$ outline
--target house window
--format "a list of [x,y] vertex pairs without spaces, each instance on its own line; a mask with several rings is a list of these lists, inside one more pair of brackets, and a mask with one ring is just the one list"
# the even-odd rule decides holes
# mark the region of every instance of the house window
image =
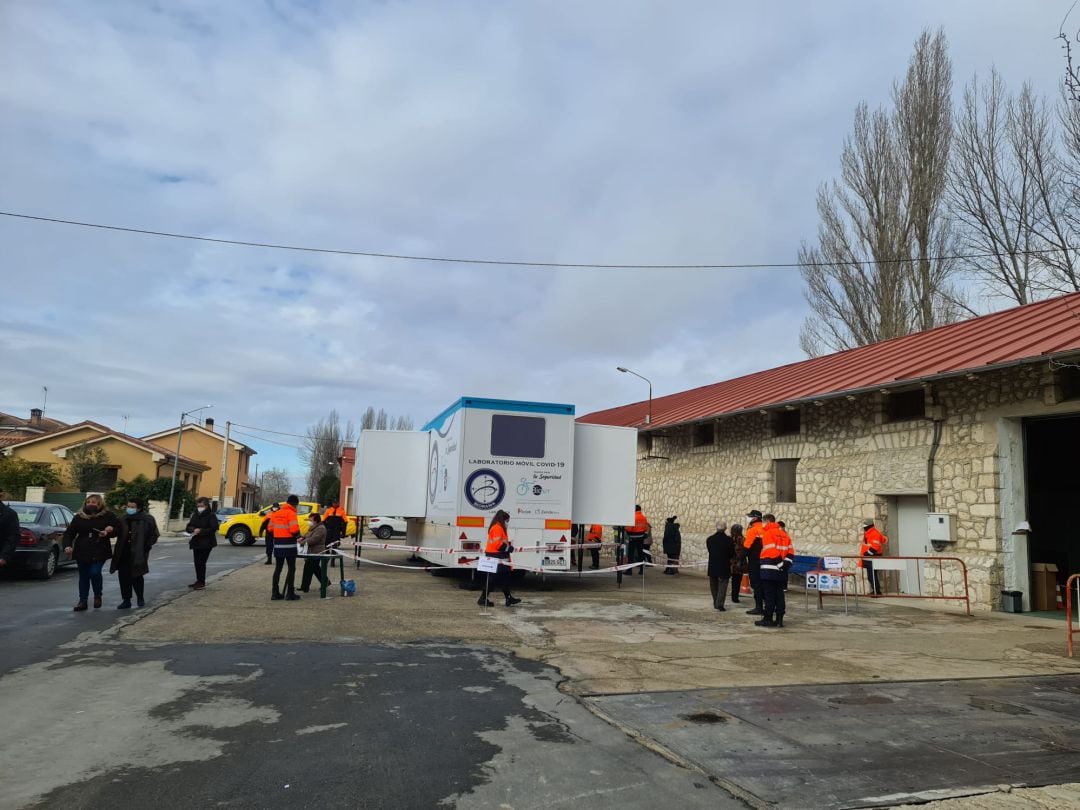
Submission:
[[778,459],[773,461],[775,492],[775,503],[796,503],[796,470],[799,459]]
[[893,422],[925,418],[925,396],[922,388],[886,394],[884,410],[886,421]]
[[1058,368],[1058,379],[1060,383],[1062,401],[1075,400],[1080,399],[1080,367],[1073,365]]
[[692,431],[692,443],[694,447],[709,446],[715,444],[715,423],[711,422],[705,422],[693,426]]
[[801,410],[797,408],[793,410],[787,410],[776,412],[771,415],[771,420],[772,436],[798,435],[801,431]]

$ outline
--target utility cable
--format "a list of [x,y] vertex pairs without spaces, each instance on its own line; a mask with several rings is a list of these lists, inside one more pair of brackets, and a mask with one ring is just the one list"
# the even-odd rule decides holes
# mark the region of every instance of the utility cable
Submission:
[[[886,265],[918,261],[914,258],[905,258],[851,262],[805,262],[783,263],[744,262],[709,264],[615,264],[576,262],[557,262],[484,259],[414,255],[281,244],[211,237],[31,215],[14,212],[0,211],[0,216],[56,224],[167,238],[249,247],[301,252],[424,262],[506,266],[593,269],[697,270],[772,269],[790,269],[806,267],[826,267],[849,266],[853,264]],[[946,255],[926,258],[932,262],[997,258],[1003,255],[1016,256],[1035,255],[1080,249],[1069,245],[1065,248],[1055,248],[975,254]]]

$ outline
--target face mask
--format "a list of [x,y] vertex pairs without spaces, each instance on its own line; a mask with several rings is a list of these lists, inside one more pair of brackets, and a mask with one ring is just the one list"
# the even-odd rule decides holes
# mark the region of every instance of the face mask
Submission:
[[137,508],[127,507],[125,511],[127,515],[135,515],[137,512]]
[[94,514],[98,512],[98,507],[95,505],[86,505],[83,510],[86,515]]
[[197,507],[197,511],[201,513],[205,511],[205,507],[199,506],[201,507]]

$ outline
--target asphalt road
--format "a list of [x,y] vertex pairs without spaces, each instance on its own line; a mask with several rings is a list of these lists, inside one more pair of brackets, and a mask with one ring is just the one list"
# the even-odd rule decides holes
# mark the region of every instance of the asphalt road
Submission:
[[558,690],[558,672],[502,652],[448,644],[376,645],[333,643],[210,645],[149,645],[84,639],[65,655],[0,678],[0,709],[2,713],[0,807],[100,808],[121,806],[271,808],[544,808],[710,808],[720,810],[745,807],[699,773],[675,766],[634,741]]
[[[115,609],[121,600],[116,576],[104,573],[103,608],[79,613],[71,611],[78,598],[78,574],[75,565],[59,567],[52,580],[41,582],[16,572],[3,572],[0,581],[0,675],[22,666],[51,657],[59,646],[72,641],[84,632],[105,630],[138,610],[122,611]],[[161,538],[152,551],[145,589],[148,608],[152,608],[157,601],[187,590],[187,585],[194,580],[194,570],[187,537],[175,538]],[[219,544],[209,556],[207,578],[248,563],[264,553],[261,547],[233,547],[219,539]]]

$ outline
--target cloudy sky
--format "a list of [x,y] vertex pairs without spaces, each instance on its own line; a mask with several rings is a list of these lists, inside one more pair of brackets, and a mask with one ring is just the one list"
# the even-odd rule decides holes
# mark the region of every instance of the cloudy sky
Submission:
[[[184,0],[113,2],[0,0],[0,211],[244,240],[418,255],[563,262],[672,264],[793,261],[800,240],[815,233],[815,187],[834,174],[856,102],[884,103],[922,28],[945,26],[958,85],[995,64],[1011,86],[1026,80],[1052,94],[1063,68],[1054,35],[1071,2],[920,1],[916,2],[567,2]],[[332,408],[355,419],[369,404],[424,421],[461,394],[571,402],[584,412],[644,398],[644,383],[614,370],[623,364],[651,378],[656,396],[800,359],[797,331],[806,311],[798,271],[622,271],[434,264],[220,246],[0,218],[2,411],[25,415],[49,387],[48,414],[69,421],[91,418],[140,435],[175,423],[180,412],[210,402],[214,419],[296,433]],[[299,468],[294,449],[245,436],[262,464]]]

